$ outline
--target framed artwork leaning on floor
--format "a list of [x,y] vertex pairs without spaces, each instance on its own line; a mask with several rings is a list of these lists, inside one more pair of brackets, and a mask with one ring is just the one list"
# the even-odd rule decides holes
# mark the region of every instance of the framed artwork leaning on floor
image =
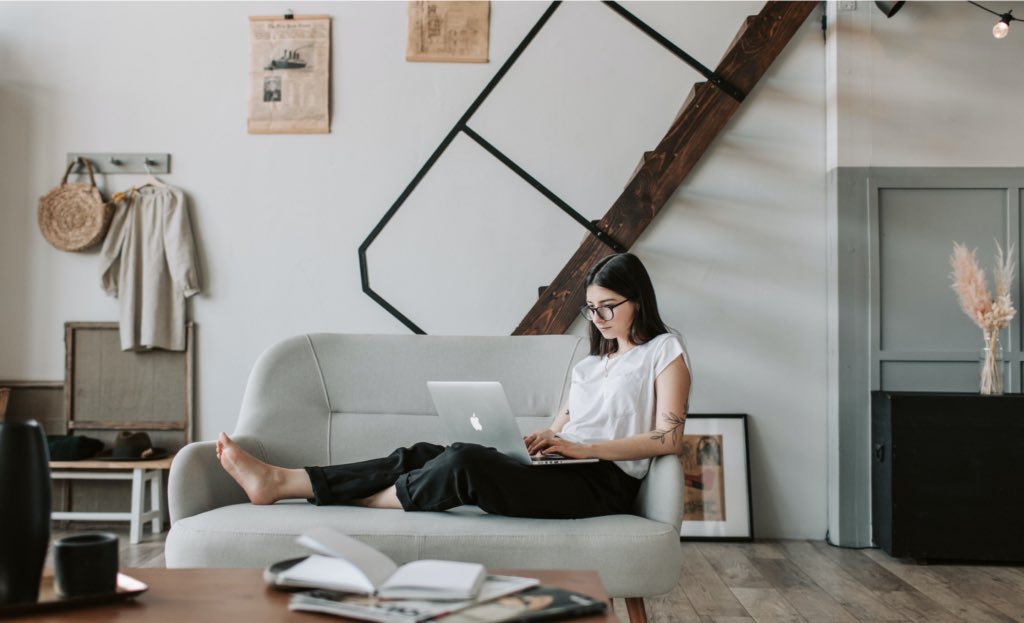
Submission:
[[718,415],[690,414],[686,419],[683,449],[680,458],[684,474],[684,507],[680,537],[685,540],[716,540],[747,541],[753,539],[752,516],[746,414],[722,414]]

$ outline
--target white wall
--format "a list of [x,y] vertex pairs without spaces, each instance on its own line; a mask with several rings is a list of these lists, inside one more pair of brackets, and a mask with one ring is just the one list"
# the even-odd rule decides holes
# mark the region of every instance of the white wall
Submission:
[[[838,152],[830,166],[919,167],[1016,167],[1022,165],[1021,146],[1024,141],[1024,125],[1021,121],[1021,104],[1024,99],[1024,84],[1020,64],[1024,56],[1024,23],[1013,22],[1008,37],[997,41],[990,33],[996,17],[965,2],[908,2],[893,18],[887,18],[869,2],[860,1],[855,11],[837,10],[833,41],[837,47],[835,71],[829,80],[841,84],[836,106],[839,114],[838,135],[830,133],[830,144]],[[1001,14],[1011,10],[1024,15],[1024,2],[991,1],[981,4]]]
[[[57,181],[67,151],[151,151],[172,153],[172,173],[164,179],[188,192],[204,270],[204,291],[190,307],[198,325],[197,410],[201,439],[232,428],[250,364],[266,346],[283,337],[309,331],[402,332],[407,330],[361,292],[356,249],[458,118],[546,7],[546,3],[492,3],[491,64],[416,64],[404,62],[405,3],[0,3],[0,333],[0,379],[61,379],[64,321],[117,319],[116,302],[100,292],[96,255],[60,253],[45,244],[35,225],[35,200]],[[634,248],[651,269],[666,321],[684,333],[694,365],[693,412],[749,412],[756,529],[760,537],[821,538],[825,529],[826,312],[824,53],[816,10],[693,174]],[[654,148],[698,76],[598,3],[566,3],[474,119],[472,126],[588,217],[596,218],[611,205],[644,150]],[[373,287],[431,333],[508,334],[579,243],[584,231],[467,142],[460,139],[369,252]],[[253,136],[246,133],[247,16],[279,13],[287,9],[333,16],[332,134],[319,136]],[[762,3],[628,3],[626,7],[713,68],[747,14],[757,13]],[[108,177],[107,189],[124,189],[132,178]]]

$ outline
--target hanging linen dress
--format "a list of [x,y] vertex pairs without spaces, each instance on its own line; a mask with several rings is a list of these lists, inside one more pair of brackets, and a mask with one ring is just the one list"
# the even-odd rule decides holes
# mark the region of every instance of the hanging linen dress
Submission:
[[123,350],[145,350],[157,348],[176,351],[185,350],[186,299],[200,292],[200,281],[195,247],[188,210],[183,193],[178,188],[152,185],[130,190],[124,199],[118,203],[102,248],[102,287],[109,294],[119,298],[121,346]]

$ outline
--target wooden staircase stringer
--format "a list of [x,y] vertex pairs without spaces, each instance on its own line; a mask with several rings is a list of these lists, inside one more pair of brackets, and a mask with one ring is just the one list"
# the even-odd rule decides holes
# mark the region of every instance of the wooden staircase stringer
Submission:
[[[628,249],[634,244],[724,128],[739,108],[739,102],[707,81],[695,84],[681,110],[664,137],[653,151],[644,153],[637,171],[597,226],[614,240]],[[724,80],[748,95],[789,42],[818,2],[769,0],[758,15],[746,19],[714,72]],[[515,330],[512,335],[561,334],[569,329],[585,296],[584,279],[589,266],[614,251],[592,235],[588,235],[566,265],[543,293]]]

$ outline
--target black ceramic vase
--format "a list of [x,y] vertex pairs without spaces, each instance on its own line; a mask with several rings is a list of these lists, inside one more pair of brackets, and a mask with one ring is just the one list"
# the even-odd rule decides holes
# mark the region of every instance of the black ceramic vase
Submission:
[[38,599],[41,577],[50,535],[51,488],[46,439],[42,428],[36,421],[0,423],[0,605],[34,603]]

